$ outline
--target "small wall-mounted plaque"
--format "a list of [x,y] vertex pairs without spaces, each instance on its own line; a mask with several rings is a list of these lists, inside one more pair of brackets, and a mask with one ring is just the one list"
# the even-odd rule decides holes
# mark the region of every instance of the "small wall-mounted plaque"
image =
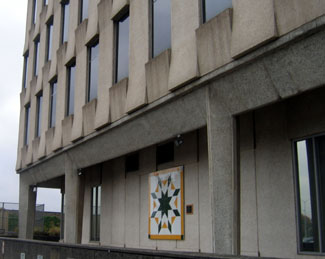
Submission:
[[189,204],[191,205],[186,205],[186,214],[188,215],[192,215],[193,213],[193,204]]

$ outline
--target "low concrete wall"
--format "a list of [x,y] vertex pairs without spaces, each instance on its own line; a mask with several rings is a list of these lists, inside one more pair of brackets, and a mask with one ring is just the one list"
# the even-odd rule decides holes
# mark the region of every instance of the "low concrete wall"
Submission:
[[[203,259],[214,258],[222,259],[231,258],[236,258],[240,259],[244,257],[228,257],[209,254],[174,252],[160,252],[153,250],[127,249],[111,247],[85,246],[86,245],[71,245],[58,243],[13,239],[0,238],[0,259],[21,258],[21,253],[25,254],[25,258],[41,258],[45,259],[49,258],[54,259],[90,259],[88,258],[94,259],[99,258],[103,259],[114,258],[129,258],[146,259],[153,258],[157,259],[164,258],[188,258],[186,259],[199,258]],[[245,257],[247,259],[254,258],[252,257]]]

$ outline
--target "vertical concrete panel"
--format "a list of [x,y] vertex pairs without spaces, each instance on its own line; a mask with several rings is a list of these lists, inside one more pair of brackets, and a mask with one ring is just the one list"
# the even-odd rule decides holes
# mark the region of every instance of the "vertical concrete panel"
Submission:
[[114,160],[114,164],[113,195],[113,206],[112,229],[112,245],[121,246],[125,246],[125,234],[124,236],[125,230],[125,177],[124,158],[119,158]]
[[[132,0],[130,3],[130,21],[129,38],[130,42],[129,49],[129,83],[127,95],[126,108],[126,112],[131,112],[134,110],[139,108],[147,103],[146,84],[145,69],[145,65],[149,59],[149,1],[145,0]],[[114,5],[117,2],[125,2],[118,0],[114,0]]]
[[83,213],[82,232],[82,236],[81,243],[84,244],[89,244],[90,240],[91,226],[91,197],[92,193],[91,192],[90,175],[88,174],[87,173],[84,177],[86,178],[85,185],[84,200]]
[[111,16],[110,18],[112,19],[119,15],[123,9],[127,8],[130,3],[130,0],[113,0],[113,3],[111,12]]
[[234,254],[235,241],[234,234],[234,198],[235,192],[233,184],[234,184],[233,157],[233,119],[228,110],[226,105],[219,99],[216,90],[211,86],[207,91],[208,104],[207,105],[207,120],[208,142],[209,166],[209,190],[211,194],[212,202],[212,227],[214,244],[213,245],[213,252],[220,254]]
[[247,1],[237,0],[233,0],[233,25],[231,45],[231,54],[233,58],[236,58],[259,46],[268,42],[276,38],[277,36],[277,30],[275,22],[274,7],[274,0],[251,0]]
[[53,143],[53,150],[55,151],[61,148],[62,148],[62,120],[64,119],[65,115],[66,108],[67,80],[67,70],[65,66],[65,57],[67,44],[66,43],[62,45],[61,45],[57,53],[58,74],[57,81],[56,107],[56,114],[55,131]]
[[75,35],[75,31],[78,26],[79,21],[80,3],[80,1],[70,1],[69,4],[70,4],[69,13],[69,24],[68,39],[66,53],[64,63],[65,64],[75,58],[76,54],[76,46]]
[[35,214],[36,196],[36,192],[33,192],[33,188],[23,179],[26,177],[20,176],[19,197],[19,238],[26,239],[33,239],[33,234],[34,222]]
[[82,108],[86,101],[87,74],[87,48],[85,45],[85,41],[87,25],[87,20],[84,20],[78,27],[76,31],[76,67],[75,90],[74,115],[72,134],[72,141],[75,141],[82,137],[83,137],[83,115]]
[[61,29],[62,13],[60,1],[54,1],[53,6],[54,13],[53,28],[52,47],[52,57],[50,70],[48,79],[50,80],[57,75],[57,57],[56,53],[61,43]]
[[100,239],[101,245],[110,245],[112,242],[112,227],[113,205],[113,171],[112,164],[111,162],[107,162],[103,164],[102,179],[102,197],[101,212],[102,212],[101,216],[100,235]]
[[25,109],[23,104],[24,98],[25,90],[23,90],[20,95],[20,110],[19,125],[18,138],[17,155],[16,166],[16,170],[17,170],[21,169],[22,165],[21,156],[21,148],[22,148],[24,144],[24,140],[25,124],[24,122],[25,118]]
[[[182,241],[177,241],[177,249],[189,251],[194,251],[198,252],[200,248],[199,247],[200,242],[199,241],[199,195],[198,188],[199,184],[198,179],[199,181],[198,174],[198,165],[195,158],[194,163],[185,165],[184,172],[184,205],[185,231],[186,231],[185,235],[185,239]],[[188,205],[193,205],[193,214],[185,214],[187,204]]]
[[29,34],[30,36],[29,32],[32,26],[32,1],[27,1],[27,10],[26,25],[25,29],[26,33],[25,36],[25,41],[24,46],[23,53],[26,53],[30,46],[29,45],[31,38],[30,40]]
[[106,125],[110,122],[109,113],[109,89],[112,85],[113,79],[113,57],[114,35],[114,24],[110,17],[112,1],[101,1],[98,7],[99,29],[100,36],[99,41],[100,46],[99,49],[99,60],[98,89],[97,106],[95,120],[95,129],[100,128]]
[[302,0],[298,1],[290,0],[275,0],[275,13],[278,31],[280,36],[287,33],[312,20],[324,14],[325,14],[325,4],[323,0]]
[[54,9],[54,1],[56,0],[48,0],[48,4],[46,10],[47,8],[46,21],[53,15]]
[[139,234],[140,212],[140,176],[135,172],[131,172],[126,175],[126,197],[125,220],[125,243],[127,247],[139,248],[140,243],[139,238]]
[[253,113],[249,113],[241,116],[240,117],[240,188],[241,195],[240,196],[240,216],[241,224],[240,235],[241,249],[240,254],[250,256],[258,256],[258,231],[257,213],[256,180],[255,158],[254,135],[254,127]]
[[128,78],[125,78],[121,80],[118,83],[113,85],[109,90],[109,97],[110,109],[109,107],[111,121],[113,122],[121,118],[127,114],[125,112],[126,96],[128,85]]
[[85,137],[93,132],[94,132],[94,125],[96,110],[97,103],[97,99],[93,99],[93,100],[89,102],[82,107],[83,119],[83,131]]
[[208,129],[204,128],[199,130],[199,166],[198,171],[199,199],[198,203],[199,215],[199,243],[200,251],[210,253],[213,251],[212,229],[211,206],[211,195],[208,190],[209,182],[209,170],[208,157],[207,134],[207,130]]
[[155,249],[157,246],[157,240],[152,240],[148,238],[148,233],[149,203],[148,196],[149,192],[148,179],[148,173],[154,172],[156,168],[155,147],[153,146],[140,151],[139,157],[140,169],[140,200],[140,222],[139,226],[140,242],[140,247],[143,248]]
[[99,33],[98,18],[98,11],[97,6],[100,1],[101,0],[91,0],[93,1],[89,1],[88,12],[89,12],[88,19],[87,30],[86,39],[86,43],[87,43],[93,39]]
[[180,0],[176,1],[171,1],[171,28],[172,50],[171,61],[168,84],[168,89],[172,90],[198,77],[199,75],[197,59],[196,37],[195,30],[199,27],[200,21],[200,14],[199,1],[195,0]]
[[258,229],[260,256],[270,257],[268,256],[291,258],[295,257],[297,252],[295,215],[294,182],[292,163],[292,158],[291,143],[287,135],[286,117],[286,107],[281,104],[256,111],[256,133],[257,137],[256,154],[257,193],[258,215]]

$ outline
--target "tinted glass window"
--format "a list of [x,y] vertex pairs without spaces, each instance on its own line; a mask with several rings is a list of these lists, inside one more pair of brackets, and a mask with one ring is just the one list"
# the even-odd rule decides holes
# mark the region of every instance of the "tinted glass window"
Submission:
[[156,157],[157,165],[173,161],[174,159],[174,142],[169,142],[169,143],[157,146]]
[[28,61],[29,55],[27,54],[29,53],[25,54],[24,59],[24,63],[23,78],[23,88],[26,88],[27,86],[28,69]]
[[94,241],[99,241],[100,239],[100,225],[101,205],[101,186],[97,186],[92,188],[91,207],[91,240]]
[[99,54],[99,44],[97,40],[97,43],[91,47],[89,47],[89,63],[88,67],[89,71],[88,93],[88,102],[95,98],[97,98],[98,76]]
[[37,0],[33,0],[33,10],[32,23],[35,24],[36,23],[37,11]]
[[153,9],[152,13],[153,17],[153,33],[152,31],[153,37],[153,57],[158,55],[165,50],[171,47],[171,7],[170,0],[152,0]]
[[37,108],[36,125],[36,137],[39,137],[40,136],[41,126],[41,121],[42,105],[42,101],[43,97],[42,94],[39,94],[37,97]]
[[68,116],[74,113],[74,100],[75,82],[75,74],[76,68],[74,63],[73,65],[69,66],[68,69],[68,80],[67,99],[67,110],[66,115]]
[[47,51],[46,60],[50,60],[51,59],[52,45],[53,29],[53,20],[52,20],[48,23],[47,28]]
[[61,41],[62,43],[66,41],[68,41],[69,22],[69,1],[68,1],[62,4],[62,36]]
[[231,8],[232,6],[232,0],[203,0],[203,21],[205,22],[209,20],[226,9]]
[[34,42],[34,75],[37,76],[38,74],[38,67],[39,63],[38,65],[39,59],[39,36]]
[[24,144],[27,145],[29,144],[29,126],[30,122],[29,124],[30,116],[30,106],[29,104],[25,106],[25,125],[24,140]]
[[56,116],[56,101],[57,85],[57,81],[55,81],[51,83],[51,88],[50,105],[50,128],[54,127],[55,126]]
[[129,17],[128,15],[116,23],[117,29],[117,42],[116,73],[116,77],[115,82],[117,82],[126,77],[128,77],[129,71]]
[[310,138],[295,142],[296,158],[297,180],[298,197],[299,221],[299,230],[300,250],[302,251],[315,252],[325,252],[325,247],[324,232],[325,218],[324,204],[325,198],[324,194],[325,162],[325,136],[319,136],[321,137]]
[[81,0],[81,5],[80,22],[84,21],[83,20],[88,18],[88,10],[89,0]]
[[48,5],[48,0],[44,0],[43,4],[46,5]]

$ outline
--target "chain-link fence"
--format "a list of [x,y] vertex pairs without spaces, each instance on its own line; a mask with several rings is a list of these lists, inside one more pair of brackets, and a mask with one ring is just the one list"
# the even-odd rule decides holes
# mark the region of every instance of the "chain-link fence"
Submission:
[[[19,204],[17,203],[12,203],[0,202],[0,236],[12,237],[16,237],[18,236],[19,224],[18,220],[19,218]],[[44,205],[36,205],[35,222],[35,229],[42,231],[44,230]]]

